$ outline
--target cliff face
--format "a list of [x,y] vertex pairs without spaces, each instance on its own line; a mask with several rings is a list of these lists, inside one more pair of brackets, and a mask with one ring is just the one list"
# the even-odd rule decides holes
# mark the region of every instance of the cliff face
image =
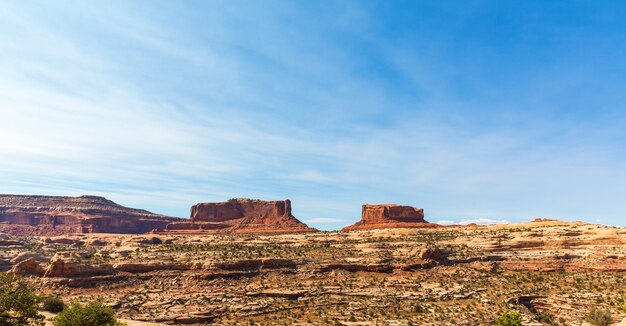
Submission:
[[426,222],[424,219],[424,210],[421,208],[417,208],[410,206],[404,206],[391,204],[375,205],[366,204],[362,206],[362,222],[366,224],[405,222],[421,223]]
[[424,218],[424,210],[421,208],[417,208],[410,206],[405,206],[393,204],[388,204],[376,205],[366,204],[362,206],[362,216],[360,221],[353,225],[343,228],[342,231],[364,230],[386,228],[422,227],[426,227],[435,226],[428,223]]
[[217,203],[202,203],[195,205],[191,209],[190,222],[182,222],[172,223],[167,226],[166,231],[194,231],[236,233],[263,233],[286,232],[305,232],[316,231],[298,220],[291,214],[291,204],[290,200],[274,201],[266,201],[242,198],[244,199],[231,199],[225,202]]
[[143,210],[124,207],[102,197],[92,196],[71,197],[51,196],[0,195],[0,231],[13,234],[26,235],[55,235],[73,233],[145,233],[157,228],[163,228],[169,223],[180,219],[156,214]]

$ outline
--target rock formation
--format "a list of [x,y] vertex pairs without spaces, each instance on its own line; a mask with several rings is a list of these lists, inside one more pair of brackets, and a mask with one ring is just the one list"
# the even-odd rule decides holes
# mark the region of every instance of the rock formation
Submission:
[[71,197],[51,196],[0,195],[0,230],[7,233],[21,235],[56,235],[78,233],[145,233],[157,228],[163,228],[169,223],[180,219],[156,214],[143,210],[124,207],[102,197],[92,196]]
[[307,226],[292,215],[290,200],[274,201],[267,201],[242,198],[244,199],[231,199],[225,202],[217,203],[202,203],[195,205],[191,208],[190,222],[178,222],[167,224],[166,232],[197,232],[220,233],[265,233],[288,232],[310,232],[316,230]]
[[103,275],[111,275],[116,273],[114,269],[110,264],[94,265],[83,263],[75,259],[61,258],[54,258],[54,256],[44,274],[45,277],[85,277]]
[[387,228],[424,227],[431,227],[436,225],[427,223],[424,218],[424,210],[421,208],[417,208],[410,206],[405,206],[393,204],[388,204],[376,205],[366,204],[362,206],[362,216],[360,221],[353,225],[343,228],[342,231],[365,230]]
[[[303,318],[311,324],[327,325],[329,317],[347,325],[360,322],[385,325],[391,316],[401,318],[404,324],[441,325],[442,316],[426,312],[445,310],[445,320],[462,325],[490,325],[501,313],[496,307],[518,310],[529,324],[539,325],[540,311],[550,315],[562,325],[582,325],[590,307],[614,312],[613,324],[624,316],[616,311],[621,303],[626,266],[626,229],[578,222],[546,222],[479,226],[475,228],[458,225],[449,227],[388,229],[346,233],[328,232],[293,234],[176,234],[77,234],[58,237],[28,237],[21,246],[11,245],[0,250],[0,270],[22,276],[39,293],[62,295],[64,299],[90,301],[99,297],[122,318],[131,318],[130,324],[213,324],[217,325],[258,324],[269,319],[277,324],[298,324]],[[10,236],[3,235],[3,241],[15,240]],[[318,315],[321,306],[326,312]],[[380,313],[385,309],[392,313]]]
[[15,264],[11,270],[11,273],[22,276],[43,276],[45,270],[40,266],[40,261],[35,258],[29,258]]

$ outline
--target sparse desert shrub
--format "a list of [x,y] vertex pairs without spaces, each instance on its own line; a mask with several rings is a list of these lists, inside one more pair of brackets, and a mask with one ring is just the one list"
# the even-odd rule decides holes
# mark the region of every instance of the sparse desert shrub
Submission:
[[585,319],[585,321],[595,326],[607,326],[611,325],[612,320],[612,316],[610,312],[604,310],[593,308],[592,308],[587,315]]
[[498,317],[495,321],[495,325],[502,326],[520,326],[522,325],[522,321],[520,312],[516,311],[507,311]]
[[20,280],[11,274],[4,273],[0,273],[0,325],[14,325],[18,326],[35,325],[40,325],[44,319],[38,312],[38,306],[41,299],[36,295],[33,290]]
[[110,307],[106,307],[101,301],[94,301],[83,305],[77,301],[72,301],[53,321],[53,326],[74,326],[78,325],[85,326],[121,326],[127,324],[117,321],[113,311]]
[[535,314],[537,318],[537,320],[544,324],[549,325],[554,325],[555,323],[555,316],[547,312],[539,311],[534,311]]
[[61,299],[57,296],[50,296],[45,298],[44,298],[42,302],[42,308],[46,311],[54,313],[58,313],[62,311],[64,309],[65,305],[62,299]]

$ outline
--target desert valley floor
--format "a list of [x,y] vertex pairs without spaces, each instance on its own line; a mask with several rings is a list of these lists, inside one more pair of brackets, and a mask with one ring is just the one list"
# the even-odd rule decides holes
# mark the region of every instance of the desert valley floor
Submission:
[[620,306],[626,291],[626,229],[580,223],[543,221],[523,224],[492,226],[468,226],[266,235],[82,234],[51,237],[21,237],[4,235],[0,248],[3,269],[26,277],[33,286],[44,293],[55,293],[67,300],[73,298],[88,299],[100,297],[132,325],[162,324],[277,325],[488,325],[503,311],[513,309],[521,311],[526,325],[582,325],[585,314],[593,307],[611,311],[616,324],[626,317]]

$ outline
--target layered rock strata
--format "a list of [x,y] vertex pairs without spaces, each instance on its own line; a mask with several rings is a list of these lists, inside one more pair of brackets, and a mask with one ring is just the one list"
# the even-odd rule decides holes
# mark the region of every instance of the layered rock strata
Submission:
[[387,228],[424,227],[432,227],[437,225],[428,223],[424,218],[424,210],[421,208],[417,208],[410,206],[405,206],[393,204],[386,204],[376,205],[366,204],[362,206],[362,216],[360,221],[353,225],[343,228],[342,231],[365,230]]
[[177,222],[168,224],[165,230],[167,232],[195,232],[218,233],[265,233],[288,232],[311,232],[317,230],[307,226],[292,215],[290,200],[268,201],[242,198],[244,199],[231,199],[225,202],[213,203],[202,203],[195,205],[191,208],[190,222]]
[[125,233],[134,234],[145,233],[158,228],[164,228],[167,224],[181,219],[156,214],[143,210],[124,207],[102,197],[92,196],[68,197],[54,196],[0,195],[0,231],[18,235],[55,235],[81,233]]

